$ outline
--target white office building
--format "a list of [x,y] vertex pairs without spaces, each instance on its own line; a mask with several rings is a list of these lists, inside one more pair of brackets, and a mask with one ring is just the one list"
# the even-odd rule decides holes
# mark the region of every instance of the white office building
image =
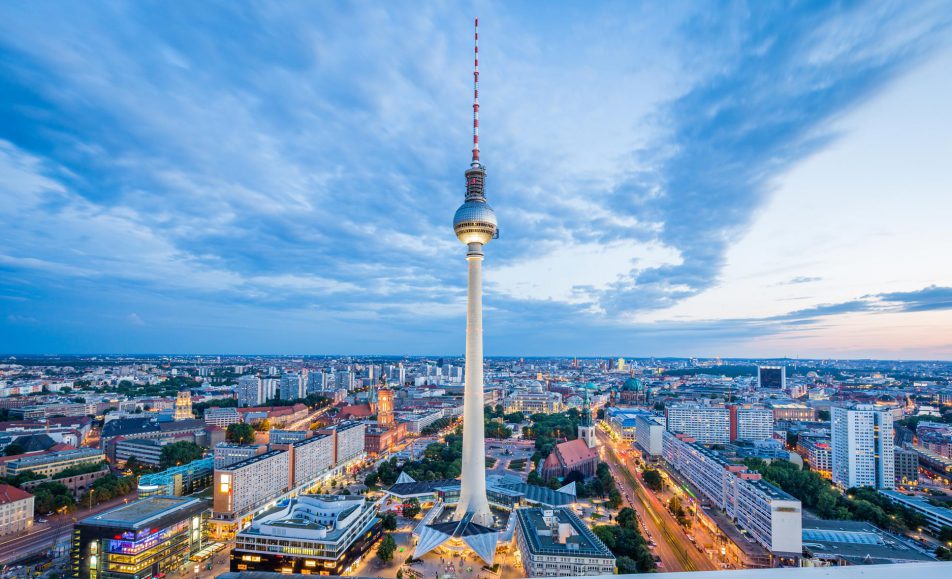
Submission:
[[831,413],[832,476],[834,483],[844,488],[861,487],[865,486],[881,489],[891,489],[895,487],[893,421],[892,413],[888,411],[881,411],[872,406],[856,406],[851,408],[833,407]]

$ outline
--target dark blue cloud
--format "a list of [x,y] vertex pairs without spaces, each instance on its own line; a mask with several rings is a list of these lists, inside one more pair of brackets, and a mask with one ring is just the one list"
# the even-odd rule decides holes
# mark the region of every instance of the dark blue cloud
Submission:
[[933,285],[916,291],[883,293],[876,296],[882,301],[899,307],[901,311],[916,312],[922,312],[952,309],[952,288]]

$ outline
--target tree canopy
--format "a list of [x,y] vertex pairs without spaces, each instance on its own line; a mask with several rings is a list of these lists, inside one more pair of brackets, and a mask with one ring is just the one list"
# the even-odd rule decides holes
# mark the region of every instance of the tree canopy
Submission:
[[255,440],[255,430],[251,425],[244,423],[235,423],[228,426],[226,430],[226,439],[230,442],[238,444],[252,444]]
[[190,441],[179,441],[162,447],[160,459],[160,467],[163,469],[186,464],[203,457],[204,451],[202,447]]

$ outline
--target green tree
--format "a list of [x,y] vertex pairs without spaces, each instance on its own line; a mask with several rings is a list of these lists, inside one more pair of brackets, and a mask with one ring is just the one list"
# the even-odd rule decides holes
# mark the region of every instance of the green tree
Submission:
[[244,423],[235,423],[228,426],[226,430],[226,439],[230,442],[238,444],[252,444],[255,440],[255,430],[251,425]]
[[648,488],[656,492],[660,492],[663,488],[663,478],[657,469],[645,469],[642,474],[643,481]]
[[384,562],[388,562],[392,560],[396,549],[396,543],[392,535],[386,534],[379,544],[375,554]]
[[395,515],[391,512],[386,512],[383,516],[381,520],[382,526],[384,530],[389,531],[395,531],[397,527],[397,520]]
[[179,441],[162,447],[160,459],[160,467],[166,469],[175,466],[187,464],[195,460],[202,458],[204,452],[202,447],[190,441]]

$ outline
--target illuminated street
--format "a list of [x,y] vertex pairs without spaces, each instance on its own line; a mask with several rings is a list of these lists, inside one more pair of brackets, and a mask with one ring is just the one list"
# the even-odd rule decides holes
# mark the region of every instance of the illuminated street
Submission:
[[614,442],[604,430],[598,428],[597,435],[601,443],[600,449],[603,459],[609,466],[614,478],[622,493],[626,503],[634,508],[638,514],[643,533],[647,529],[646,539],[652,538],[658,545],[651,551],[660,557],[661,561],[658,571],[670,572],[677,571],[713,570],[718,568],[710,559],[698,551],[674,518],[655,496],[645,488],[632,470],[630,464],[624,464],[619,457],[620,444]]

